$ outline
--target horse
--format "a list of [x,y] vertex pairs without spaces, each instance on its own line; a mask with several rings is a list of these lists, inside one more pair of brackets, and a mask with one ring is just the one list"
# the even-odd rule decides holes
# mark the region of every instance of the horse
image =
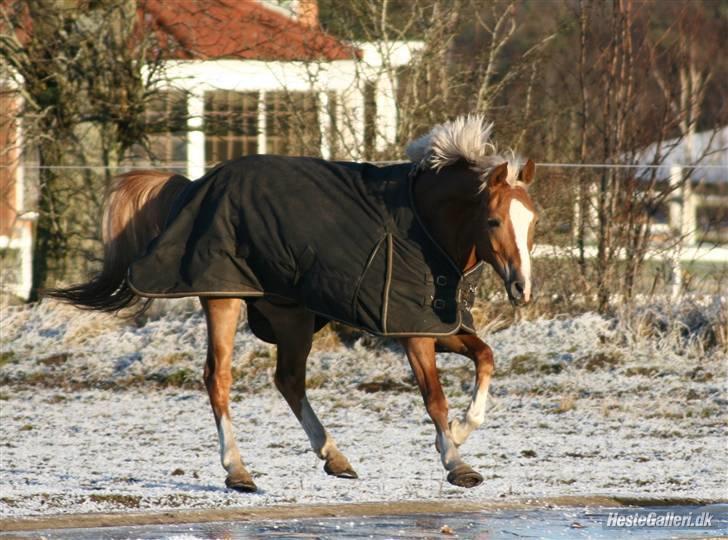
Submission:
[[[535,165],[530,159],[523,163],[512,153],[502,156],[491,139],[493,126],[480,115],[465,115],[437,126],[405,148],[411,163],[407,167],[412,210],[434,245],[463,277],[472,269],[487,262],[501,278],[509,301],[516,307],[532,300],[531,252],[537,211],[527,189],[534,179]],[[217,427],[221,462],[226,473],[225,486],[240,492],[255,492],[258,488],[245,465],[235,440],[229,406],[232,379],[233,343],[244,298],[248,306],[248,323],[257,336],[278,346],[274,383],[302,426],[316,455],[323,461],[326,474],[354,480],[358,475],[312,408],[306,394],[306,365],[315,332],[331,320],[304,298],[293,299],[256,290],[247,295],[232,289],[217,294],[184,290],[178,295],[198,295],[206,318],[208,343],[203,377]],[[156,241],[172,234],[177,215],[191,214],[188,192],[204,188],[205,181],[191,182],[180,175],[151,171],[133,171],[117,177],[106,199],[103,221],[104,257],[102,271],[86,283],[47,291],[48,295],[87,309],[115,312],[136,305],[141,312],[156,294],[135,288],[131,270]],[[462,459],[459,448],[472,432],[484,422],[489,387],[495,367],[492,349],[465,323],[449,326],[442,332],[386,332],[386,314],[382,333],[400,339],[435,430],[435,446],[451,484],[469,489],[482,483],[483,477]],[[475,375],[471,401],[462,416],[449,421],[448,404],[440,382],[436,364],[436,351],[451,351],[472,359]],[[392,263],[392,232],[368,258],[367,266],[375,265],[379,252],[384,252],[381,269]],[[336,164],[287,157],[300,171],[312,166],[344,169]],[[229,228],[225,210],[212,212],[223,229]],[[216,179],[230,171],[232,165],[223,163],[213,175]],[[155,259],[152,274],[168,275]],[[275,191],[272,196],[287,201],[295,195]],[[312,212],[305,218],[310,224],[322,219]],[[203,217],[192,215],[190,219],[199,229]],[[236,166],[243,168],[254,161],[242,159]],[[371,190],[390,182],[370,182]],[[443,275],[428,285],[437,289]],[[279,164],[282,158],[271,158],[266,164]],[[334,242],[342,244],[348,239],[334,236]],[[387,273],[386,285],[396,288]],[[296,284],[302,279],[296,267]],[[391,170],[386,166],[374,172]]]

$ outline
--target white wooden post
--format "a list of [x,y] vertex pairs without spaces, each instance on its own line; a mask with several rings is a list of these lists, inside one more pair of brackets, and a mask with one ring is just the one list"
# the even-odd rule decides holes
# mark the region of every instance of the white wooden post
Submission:
[[682,278],[681,259],[682,251],[685,240],[685,208],[684,201],[682,197],[683,191],[681,184],[683,183],[683,172],[681,166],[673,166],[670,168],[669,187],[671,193],[669,205],[669,223],[670,229],[676,241],[674,247],[670,250],[669,259],[671,274],[671,295],[673,300],[678,298],[682,289]]
[[18,296],[24,299],[29,298],[32,286],[33,247],[32,223],[37,217],[37,213],[33,212],[26,216],[19,217],[21,232],[19,249],[20,253],[20,281],[17,292]]
[[375,93],[376,110],[375,137],[375,149],[379,152],[385,151],[388,147],[396,142],[397,118],[397,107],[396,98],[397,94],[396,81],[384,70],[382,70],[376,80]]
[[188,96],[187,101],[188,117],[187,124],[188,128],[187,143],[187,176],[192,180],[202,177],[205,172],[205,153],[204,116],[204,91],[200,89],[195,89]]
[[331,143],[332,135],[332,128],[331,117],[329,113],[329,96],[326,91],[318,92],[318,117],[321,135],[320,151],[323,159],[331,159],[332,155]]
[[697,241],[697,237],[696,198],[693,192],[692,179],[688,177],[682,187],[682,235],[687,246],[694,246]]
[[358,81],[355,85],[340,94],[341,98],[340,102],[341,106],[337,108],[337,122],[341,134],[342,150],[342,158],[344,158],[356,161],[362,158],[363,150],[364,122],[364,109],[365,105],[364,94],[364,81]]
[[258,154],[267,154],[267,127],[266,104],[266,91],[260,91],[259,93],[257,113],[257,128],[258,126],[257,140]]

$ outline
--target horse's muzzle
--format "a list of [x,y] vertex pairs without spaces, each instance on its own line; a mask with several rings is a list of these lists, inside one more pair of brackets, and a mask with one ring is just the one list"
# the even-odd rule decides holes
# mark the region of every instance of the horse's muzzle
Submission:
[[513,280],[508,287],[509,298],[511,302],[514,306],[521,306],[527,304],[530,300],[530,295],[527,297],[525,293],[526,287],[524,282],[520,280]]

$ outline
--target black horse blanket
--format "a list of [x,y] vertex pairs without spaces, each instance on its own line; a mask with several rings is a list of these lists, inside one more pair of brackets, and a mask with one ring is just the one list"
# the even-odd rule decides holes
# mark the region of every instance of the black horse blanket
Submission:
[[382,336],[441,335],[474,331],[470,309],[483,264],[464,274],[427,233],[413,207],[411,163],[380,167],[369,164],[326,161],[312,158],[261,155],[244,157],[222,164],[188,186],[176,202],[163,232],[130,268],[128,280],[134,292],[146,297],[179,297],[183,296],[278,297],[302,304],[323,318],[337,320]]

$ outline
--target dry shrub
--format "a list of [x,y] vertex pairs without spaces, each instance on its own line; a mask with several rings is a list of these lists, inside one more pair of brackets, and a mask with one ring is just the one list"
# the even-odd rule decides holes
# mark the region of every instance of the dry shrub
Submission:
[[714,337],[716,346],[717,348],[725,353],[728,353],[728,306],[726,302],[723,301],[712,324],[712,333]]
[[312,348],[312,351],[316,352],[325,351],[334,351],[342,346],[342,341],[334,324],[330,323],[320,330],[314,337]]
[[557,414],[562,414],[574,409],[575,409],[576,405],[576,397],[572,394],[567,394],[562,397],[557,407],[554,412]]
[[649,340],[657,344],[659,348],[667,348],[683,353],[691,353],[701,356],[711,353],[728,353],[728,303],[725,297],[717,296],[689,297],[676,304],[665,300],[643,305],[625,307],[617,312],[617,317],[627,339],[638,340]]

